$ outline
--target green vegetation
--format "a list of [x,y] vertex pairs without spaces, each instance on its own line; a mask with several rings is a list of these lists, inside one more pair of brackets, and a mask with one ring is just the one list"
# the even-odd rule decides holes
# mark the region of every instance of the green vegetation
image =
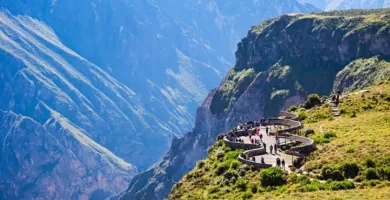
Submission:
[[272,168],[261,170],[260,175],[260,179],[261,185],[265,187],[270,186],[279,186],[283,185],[286,181],[285,174],[285,172],[279,168],[272,167]]
[[[209,157],[199,162],[196,168],[185,176],[180,183],[175,185],[169,199],[262,199],[267,196],[276,199],[299,199],[306,198],[311,199],[315,198],[368,199],[384,198],[390,195],[390,148],[385,138],[390,137],[390,103],[387,99],[390,93],[390,83],[385,81],[367,89],[365,93],[357,92],[344,96],[339,106],[346,110],[338,119],[324,117],[320,118],[318,113],[329,113],[330,107],[327,102],[309,109],[296,108],[296,112],[306,116],[304,120],[306,128],[303,133],[317,141],[318,150],[309,156],[303,168],[310,174],[304,175],[298,172],[287,175],[278,168],[272,168],[260,170],[255,170],[242,164],[236,159],[242,150],[233,151],[224,145],[222,141],[218,141],[215,145],[209,149]],[[351,118],[349,112],[356,112],[356,117]],[[218,152],[223,152],[223,156],[217,157]],[[368,104],[371,109],[364,109]]]
[[[390,27],[390,9],[380,9],[378,10],[366,10],[336,11],[313,14],[291,14],[268,20],[252,28],[249,35],[238,46],[236,64],[224,80],[222,84],[216,91],[211,103],[211,112],[217,115],[229,112],[236,101],[247,91],[256,92],[263,109],[265,115],[274,117],[288,98],[301,97],[314,92],[321,96],[328,95],[333,91],[341,90],[348,92],[366,87],[386,79],[390,76],[390,65],[389,58],[384,56],[384,48],[377,44],[367,42],[361,35],[385,39]],[[325,112],[313,113],[311,124],[326,119],[332,119],[331,113]],[[318,96],[314,96],[316,101],[310,101],[302,107],[309,109],[318,104]],[[356,112],[350,112],[349,117],[356,117]],[[340,64],[340,60],[343,60],[344,64]],[[339,48],[338,52],[333,50]],[[301,42],[304,37],[305,42]]]
[[321,104],[321,99],[318,94],[310,94],[307,99],[304,103],[302,107],[306,109],[310,109],[316,106],[320,106]]

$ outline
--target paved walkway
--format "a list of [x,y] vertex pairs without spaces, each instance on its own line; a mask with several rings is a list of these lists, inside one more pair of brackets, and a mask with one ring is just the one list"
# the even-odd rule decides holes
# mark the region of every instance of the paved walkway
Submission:
[[[266,144],[266,148],[267,154],[256,156],[255,157],[256,162],[260,163],[261,161],[261,157],[263,157],[266,164],[271,164],[276,167],[276,159],[279,157],[281,160],[284,159],[286,164],[285,165],[285,169],[290,173],[291,171],[289,167],[287,166],[292,165],[292,161],[293,157],[284,153],[280,152],[279,148],[277,154],[276,155],[273,148],[273,154],[270,154],[270,145],[272,145],[276,144],[276,141],[274,136],[267,136],[266,133],[266,127],[262,125],[260,132],[263,136],[263,140]],[[239,138],[244,139],[244,143],[248,143],[250,144],[249,136],[243,136]],[[271,132],[275,130],[271,127],[273,126],[268,126],[269,128],[269,132]],[[280,138],[280,142],[283,143],[285,142],[285,138]],[[287,139],[285,143],[290,143],[294,141],[292,141]],[[260,136],[252,136],[259,140],[260,140]]]

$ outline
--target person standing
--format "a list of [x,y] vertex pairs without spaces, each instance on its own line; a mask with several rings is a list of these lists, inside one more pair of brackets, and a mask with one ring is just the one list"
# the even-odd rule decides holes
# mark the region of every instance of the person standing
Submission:
[[277,146],[278,145],[274,144],[275,155],[277,152]]
[[279,156],[276,160],[276,164],[279,168],[281,164],[281,162]]
[[267,125],[266,130],[266,134],[268,137],[269,133],[269,127]]
[[260,136],[260,141],[263,142],[262,137],[263,139],[263,136],[260,132],[259,138]]
[[281,162],[283,169],[285,169],[285,160],[283,158]]
[[272,155],[273,149],[273,145],[271,143],[270,148],[270,152]]

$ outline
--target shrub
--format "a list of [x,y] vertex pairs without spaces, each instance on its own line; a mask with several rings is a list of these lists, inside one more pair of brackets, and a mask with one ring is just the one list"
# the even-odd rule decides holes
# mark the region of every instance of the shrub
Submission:
[[362,106],[362,109],[366,111],[369,110],[371,110],[373,108],[371,104],[366,104]]
[[224,157],[225,154],[223,150],[218,150],[216,153],[216,157],[219,159],[223,157]]
[[297,107],[295,105],[291,105],[288,110],[289,112],[293,112],[297,111]]
[[210,187],[208,190],[208,193],[211,194],[219,192],[219,187],[217,186],[212,186],[214,187]]
[[374,159],[368,158],[365,162],[366,167],[369,168],[375,168],[376,166],[376,161]]
[[345,149],[346,153],[354,153],[355,151],[355,147],[354,146],[350,146]]
[[245,170],[241,169],[239,171],[239,175],[241,176],[245,176],[246,174]]
[[353,182],[347,181],[333,181],[329,184],[329,188],[332,190],[342,190],[353,189],[355,188],[355,184]]
[[300,120],[305,120],[308,116],[306,112],[302,111],[298,113],[298,116]]
[[226,153],[225,158],[227,160],[237,160],[237,158],[242,151],[243,150],[233,150],[235,151],[230,151]]
[[299,183],[298,182],[298,177],[296,173],[292,173],[288,175],[287,182],[293,184]]
[[375,168],[368,168],[368,170],[367,168],[365,172],[364,175],[365,173],[365,177],[368,181],[369,180],[379,179],[379,176]]
[[385,98],[386,101],[390,102],[390,95],[386,97]]
[[247,191],[241,195],[241,197],[243,200],[252,199],[253,195],[250,191]]
[[318,191],[319,189],[318,185],[313,184],[312,184],[305,185],[305,191],[309,192]]
[[237,172],[232,170],[227,171],[224,175],[224,177],[227,179],[231,179],[232,177],[236,177],[237,179],[238,175]]
[[312,128],[306,128],[304,132],[305,136],[306,137],[310,135],[315,133],[314,129]]
[[329,139],[321,137],[317,137],[313,139],[315,140],[313,141],[317,144],[321,144],[328,143],[331,141]]
[[306,185],[311,183],[310,178],[306,176],[302,175],[303,176],[298,176],[297,181],[299,183],[302,185]]
[[342,172],[343,170],[344,177],[349,178],[355,178],[358,174],[360,170],[360,169],[357,163],[345,163],[341,166]]
[[378,180],[366,180],[362,182],[363,187],[364,186],[368,186],[373,187],[379,184],[381,182]]
[[204,167],[205,163],[205,161],[201,160],[203,161],[199,161],[197,164],[197,168],[200,169]]
[[247,188],[248,181],[245,180],[241,178],[239,178],[236,182],[236,187],[241,191],[245,191]]
[[236,184],[237,179],[234,175],[230,180],[230,182],[234,184],[235,182]]
[[380,175],[381,178],[385,180],[389,180],[390,182],[390,167],[383,167],[377,170],[379,175]]
[[357,116],[356,111],[352,111],[350,115],[348,116],[351,118],[355,118]]
[[285,175],[281,168],[272,167],[270,168],[261,170],[260,175],[260,181],[262,185],[266,187],[269,186],[278,186],[282,185],[286,182],[285,177]]
[[240,163],[239,161],[235,160],[231,162],[231,169],[237,169],[239,167]]
[[218,175],[222,175],[225,171],[229,169],[230,166],[226,163],[219,163],[216,168],[215,170],[215,174]]
[[253,183],[251,185],[251,189],[252,193],[256,193],[258,188],[257,189],[257,185]]
[[329,139],[336,137],[338,135],[334,132],[330,131],[331,132],[325,132],[323,136],[324,138]]
[[304,108],[307,109],[309,109],[319,105],[321,105],[321,97],[320,99],[319,95],[315,94],[310,94],[304,104]]
[[322,170],[321,174],[324,179],[326,180],[328,179],[340,181],[344,180],[344,178],[341,172],[341,171],[334,167],[330,166],[325,166]]

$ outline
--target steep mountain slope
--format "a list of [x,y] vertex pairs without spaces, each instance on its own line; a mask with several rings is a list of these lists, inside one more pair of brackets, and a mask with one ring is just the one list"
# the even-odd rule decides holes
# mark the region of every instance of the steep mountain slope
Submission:
[[[136,168],[115,155],[103,146],[113,146],[112,142],[117,137],[130,147],[139,145],[141,139],[135,136],[125,138],[124,134],[128,131],[136,131],[133,122],[141,116],[134,116],[131,110],[141,106],[134,99],[134,93],[128,88],[119,83],[107,74],[63,45],[49,27],[42,23],[29,17],[16,17],[5,11],[0,11],[0,76],[2,80],[0,84],[0,100],[1,120],[0,142],[2,151],[0,158],[1,167],[0,174],[1,199],[30,199],[35,198],[54,199],[89,198],[99,195],[101,199],[121,191],[124,183],[137,173]],[[117,154],[127,155],[134,158],[137,152],[129,152],[121,153],[119,149],[115,149]],[[107,135],[108,130],[117,130],[118,135]]]
[[[194,126],[194,114],[197,108],[210,89],[217,86],[231,64],[232,59],[232,47],[252,24],[256,23],[265,18],[275,16],[284,12],[306,12],[317,11],[313,6],[303,6],[294,0],[275,2],[269,12],[261,12],[265,6],[265,1],[245,2],[233,4],[225,1],[197,2],[191,1],[166,1],[162,2],[152,1],[109,0],[71,1],[45,1],[33,2],[18,0],[0,0],[0,5],[14,14],[27,15],[40,20],[49,25],[62,43],[75,52],[95,64],[107,74],[134,92],[135,101],[142,104],[131,110],[134,130],[116,129],[105,130],[105,140],[110,141],[110,145],[103,144],[119,156],[134,164],[142,170],[154,163],[163,155],[169,145],[173,135],[180,135]],[[140,135],[146,133],[153,135],[153,139],[146,135],[138,144],[123,144],[123,140],[114,139],[124,136],[122,132],[126,132],[127,137],[139,137],[132,134]],[[139,156],[135,158],[128,154],[149,156],[146,160]],[[191,13],[191,17],[183,17],[186,13]],[[251,20],[246,20],[249,14]],[[131,154],[126,149],[132,149]]]
[[[6,154],[0,158],[4,168],[31,162],[28,173],[20,174],[18,170],[12,171],[3,170],[0,175],[8,177],[1,184],[3,197],[28,199],[35,198],[93,198],[97,195],[101,198],[114,194],[123,188],[123,180],[129,180],[136,172],[135,166],[141,171],[158,161],[167,150],[173,136],[179,135],[193,126],[195,110],[211,88],[216,86],[230,65],[232,45],[244,34],[249,26],[265,18],[288,12],[306,12],[317,11],[313,6],[303,6],[294,0],[276,1],[267,12],[261,12],[267,4],[263,1],[247,1],[240,3],[230,3],[226,1],[216,1],[198,2],[196,7],[193,1],[169,1],[173,6],[155,1],[105,0],[75,1],[44,1],[0,0],[0,110],[32,121],[31,130],[37,129],[35,139],[40,140],[48,132],[56,138],[48,140],[51,145],[46,152],[47,157],[40,155],[30,161],[26,149],[32,152],[40,150],[34,143],[23,143],[24,150],[15,148],[29,130],[16,129],[14,143],[5,138],[3,144],[9,148],[10,156]],[[73,172],[69,175],[62,175],[62,168],[73,168],[71,162],[51,166],[60,156],[62,160],[87,159],[80,153],[84,153],[91,159],[80,163],[89,175]],[[65,185],[54,189],[45,185],[40,173],[56,180],[55,185]],[[80,177],[79,185],[88,187],[77,188],[68,186],[75,177]],[[48,155],[57,148],[67,148],[66,152],[60,152],[54,158]],[[30,178],[35,178],[36,188],[30,189]],[[183,16],[182,10],[192,13],[193,19]],[[97,185],[84,179],[102,180]],[[0,125],[7,127],[9,123],[4,119]],[[45,196],[46,188],[50,188],[50,195]],[[94,170],[99,166],[105,173]],[[102,186],[102,181],[111,187]]]
[[[277,180],[277,173],[264,179],[266,172],[279,172],[277,169],[262,169],[248,168],[237,160],[237,156],[245,150],[240,149],[232,150],[221,140],[208,149],[209,154],[207,158],[198,162],[196,167],[188,173],[174,186],[168,199],[197,199],[201,196],[205,199],[312,199],[333,199],[337,198],[346,199],[386,199],[390,191],[389,182],[390,178],[389,173],[390,149],[385,138],[389,136],[390,106],[390,62],[387,63],[388,76],[384,80],[374,83],[360,92],[344,93],[339,107],[342,111],[341,116],[336,119],[332,114],[330,101],[309,109],[299,109],[298,113],[302,118],[307,117],[302,122],[314,132],[307,135],[317,142],[317,150],[306,158],[307,162],[297,170],[287,175],[283,176],[280,183],[274,183],[273,187],[268,186],[272,180]],[[218,157],[218,152],[224,152],[223,156]]]
[[[259,119],[263,116],[272,116],[277,114],[280,110],[287,109],[289,105],[299,103],[310,93],[318,93],[323,96],[332,93],[336,75],[349,64],[360,58],[368,58],[376,56],[387,62],[390,55],[389,46],[390,17],[389,10],[357,10],[355,11],[343,11],[304,15],[286,15],[264,22],[250,30],[247,37],[240,42],[236,54],[236,64],[224,79],[220,86],[211,92],[198,110],[195,127],[192,132],[186,134],[183,138],[174,140],[170,150],[162,162],[150,170],[134,177],[122,199],[146,199],[161,198],[165,196],[164,192],[176,181],[180,179],[186,172],[193,168],[197,161],[206,157],[206,149],[215,142],[216,135],[229,129],[241,121]],[[335,83],[341,86],[345,83]]]

